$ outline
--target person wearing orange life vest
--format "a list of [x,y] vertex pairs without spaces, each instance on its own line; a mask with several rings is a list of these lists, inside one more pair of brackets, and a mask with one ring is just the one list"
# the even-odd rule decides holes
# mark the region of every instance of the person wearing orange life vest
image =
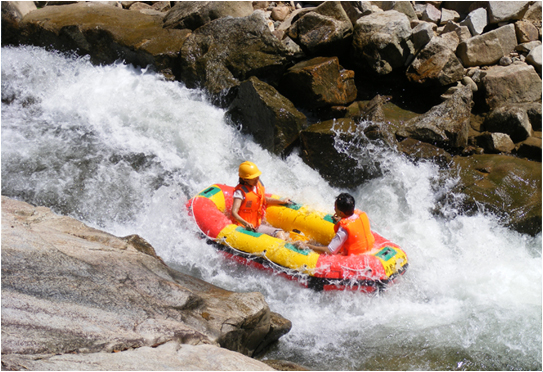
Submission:
[[332,254],[351,255],[361,254],[372,250],[375,239],[370,229],[370,223],[366,213],[355,209],[355,202],[353,196],[347,193],[342,193],[336,198],[335,207],[335,213],[333,218],[336,223],[334,227],[336,234],[328,246],[320,246],[304,243],[301,244],[302,247],[306,246],[318,253]]
[[287,235],[283,230],[262,223],[264,218],[266,207],[270,205],[283,205],[292,203],[290,199],[282,200],[271,198],[265,196],[265,189],[259,177],[262,173],[254,163],[249,161],[245,161],[239,165],[239,183],[234,190],[232,212],[233,222],[249,230],[277,237],[286,241]]

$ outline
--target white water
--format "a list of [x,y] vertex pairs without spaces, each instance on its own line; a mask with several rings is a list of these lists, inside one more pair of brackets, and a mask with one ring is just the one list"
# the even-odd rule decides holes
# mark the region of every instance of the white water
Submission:
[[345,292],[316,293],[282,278],[231,263],[195,235],[195,226],[183,208],[188,198],[214,182],[235,185],[238,164],[245,159],[257,162],[268,190],[330,212],[336,195],[343,190],[332,188],[294,154],[284,160],[269,154],[251,140],[225,124],[223,111],[210,105],[199,92],[187,89],[178,83],[166,82],[154,74],[122,65],[96,67],[84,59],[68,58],[36,48],[2,48],[2,194],[48,207],[120,236],[137,233],[150,242],[160,256],[177,269],[232,291],[261,291],[272,309],[292,321],[294,327],[264,358],[291,360],[313,369],[340,370],[541,370],[542,283],[541,236],[533,238],[502,228],[495,219],[479,215],[464,218],[451,207],[446,207],[447,220],[431,213],[439,194],[448,193],[451,185],[437,184],[438,168],[427,164],[414,165],[396,154],[376,151],[386,170],[384,176],[354,190],[357,206],[368,212],[374,229],[404,247],[411,266],[395,287],[380,295]]

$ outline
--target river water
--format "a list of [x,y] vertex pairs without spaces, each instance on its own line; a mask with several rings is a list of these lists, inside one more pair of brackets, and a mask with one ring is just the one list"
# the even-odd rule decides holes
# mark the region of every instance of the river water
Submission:
[[2,194],[38,205],[43,205],[119,236],[139,234],[153,245],[159,255],[172,267],[232,291],[262,291],[271,309],[292,321],[292,329],[264,358],[289,360],[317,370],[542,370],[542,294],[541,235],[534,238],[501,227],[495,218],[481,214],[468,217],[458,214],[453,206],[441,206],[442,216],[432,213],[442,195],[449,192],[456,181],[438,182],[439,168],[429,164],[414,165],[394,152],[371,149],[371,155],[380,161],[385,174],[352,191],[359,207],[368,213],[374,230],[403,247],[411,261],[407,273],[388,291],[375,295],[351,292],[316,293],[286,279],[230,262],[197,237],[196,227],[183,206],[190,197],[213,183],[236,184],[238,163],[248,159],[258,164],[267,190],[330,212],[336,195],[344,190],[332,188],[295,153],[283,160],[261,149],[249,136],[242,135],[224,122],[224,111],[210,105],[199,91],[186,89],[182,84],[165,81],[152,72],[118,64],[111,66],[94,66],[85,58],[68,57],[38,48],[2,48],[2,129],[1,138]]

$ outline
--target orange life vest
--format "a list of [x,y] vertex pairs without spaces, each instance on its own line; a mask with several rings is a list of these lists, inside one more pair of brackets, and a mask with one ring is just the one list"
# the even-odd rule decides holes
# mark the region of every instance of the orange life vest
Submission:
[[[266,206],[265,189],[262,183],[259,181],[255,187],[256,193],[251,186],[238,184],[234,190],[239,190],[243,193],[244,197],[238,212],[239,216],[249,223],[251,223],[256,229],[261,223],[265,212]],[[233,222],[241,226],[241,225],[237,220],[233,219]]]
[[340,226],[347,231],[348,236],[346,240],[338,253],[344,255],[354,255],[364,253],[370,251],[373,247],[375,239],[370,229],[370,223],[366,213],[356,209],[352,215],[341,219],[334,227],[336,234]]

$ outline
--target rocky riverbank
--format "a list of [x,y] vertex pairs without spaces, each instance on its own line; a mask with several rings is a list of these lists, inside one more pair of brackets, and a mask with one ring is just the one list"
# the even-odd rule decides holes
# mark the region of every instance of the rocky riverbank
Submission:
[[[281,155],[299,147],[302,159],[333,185],[351,188],[381,174],[378,162],[363,152],[369,142],[401,152],[414,161],[433,161],[443,168],[443,179],[461,177],[455,191],[465,196],[453,201],[463,214],[478,210],[491,211],[501,217],[503,223],[521,232],[533,235],[541,232],[541,2],[240,2],[2,2],[2,45],[30,44],[88,55],[94,63],[112,63],[119,60],[145,67],[150,66],[172,80],[179,80],[191,88],[203,88],[215,104],[226,108],[228,121],[251,135],[270,152]],[[350,145],[347,151],[337,150],[337,134]]]
[[52,213],[49,209],[2,197],[2,370],[164,370],[274,370],[269,366],[250,357],[263,351],[291,328],[291,322],[271,311],[261,293],[237,293],[224,290],[176,271],[166,266],[147,242],[136,235],[119,238],[89,227],[78,221]]

